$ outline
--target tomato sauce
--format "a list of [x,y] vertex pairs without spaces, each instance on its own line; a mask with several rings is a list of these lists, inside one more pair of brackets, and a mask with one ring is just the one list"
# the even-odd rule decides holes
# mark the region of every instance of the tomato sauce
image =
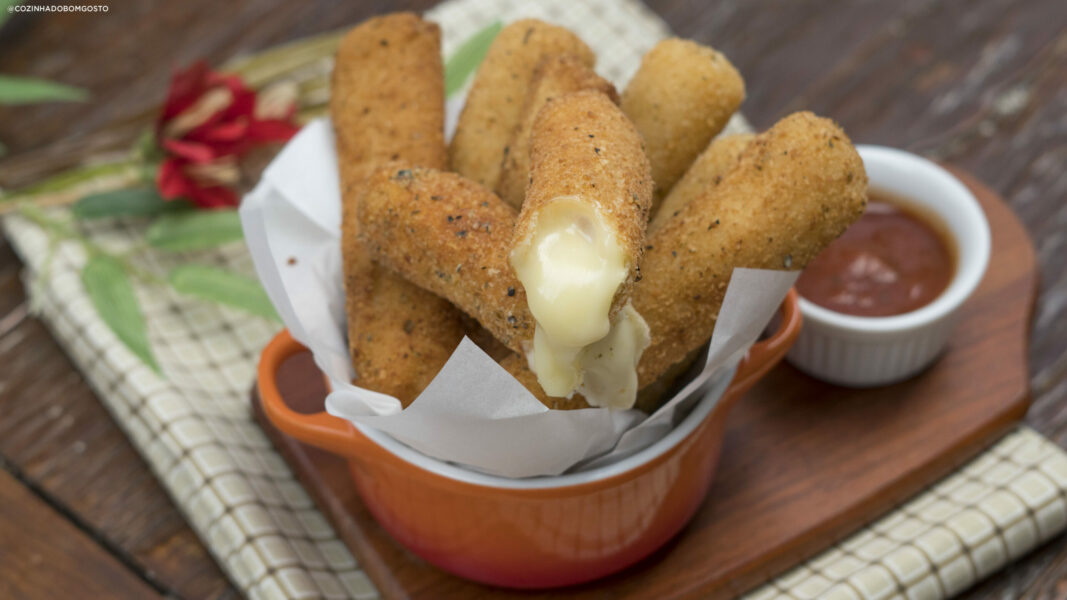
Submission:
[[822,252],[806,267],[796,283],[799,294],[811,302],[836,312],[860,316],[890,316],[910,312],[929,304],[943,292],[953,277],[956,268],[955,245],[945,233],[946,228],[931,217],[911,209],[906,201],[872,189],[865,214]]

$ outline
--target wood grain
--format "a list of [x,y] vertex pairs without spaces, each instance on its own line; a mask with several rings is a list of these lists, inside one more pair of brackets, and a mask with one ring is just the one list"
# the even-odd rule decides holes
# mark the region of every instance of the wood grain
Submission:
[[[916,493],[997,439],[1025,414],[1029,400],[1026,363],[1026,342],[1036,285],[1036,258],[1027,234],[1002,200],[971,177],[957,172],[979,199],[992,225],[993,252],[986,276],[965,308],[948,353],[922,375],[904,383],[860,391],[824,384],[784,364],[775,369],[742,400],[729,418],[722,462],[708,499],[681,535],[653,557],[603,582],[566,590],[555,590],[543,597],[685,598],[690,597],[724,597],[753,587],[810,556]],[[368,514],[356,494],[343,461],[314,450],[276,431],[257,408],[257,418],[375,581],[401,598],[506,597],[510,595],[464,582],[414,558],[390,539]],[[278,380],[283,392],[293,394],[293,405],[306,412],[321,410],[325,393],[321,376],[304,354],[302,362],[288,364]]]
[[[765,127],[790,110],[807,107],[838,120],[856,141],[894,145],[951,161],[977,175],[1005,198],[1025,224],[1038,250],[1041,283],[1030,346],[1032,406],[1026,422],[1062,446],[1067,446],[1067,265],[1067,174],[1067,135],[1061,126],[1067,104],[1067,22],[1061,0],[912,0],[906,3],[829,0],[718,2],[648,1],[678,34],[712,44],[727,54],[747,79],[748,99],[742,109],[755,125]],[[7,146],[9,156],[0,159],[0,186],[20,186],[102,150],[126,150],[151,118],[173,68],[202,57],[216,65],[238,54],[351,24],[369,15],[402,8],[426,8],[432,1],[364,2],[257,0],[167,2],[146,0],[110,4],[107,15],[48,14],[16,15],[0,30],[0,72],[52,78],[88,87],[94,96],[88,104],[0,108],[0,142]],[[0,346],[50,366],[65,399],[81,407],[62,444],[37,444],[32,455],[39,468],[24,479],[58,504],[112,551],[127,556],[170,556],[171,566],[165,569],[148,562],[130,561],[131,569],[148,572],[173,593],[181,572],[216,572],[201,583],[224,596],[231,593],[188,527],[156,537],[138,518],[124,522],[100,507],[119,505],[111,489],[128,489],[130,480],[151,480],[148,470],[131,449],[112,455],[113,467],[100,469],[87,462],[100,455],[69,452],[80,428],[112,428],[102,439],[122,439],[104,408],[93,398],[61,351],[40,326],[29,330],[24,293],[14,282],[21,265],[7,249],[0,256],[0,302]],[[1067,537],[1062,536],[963,597],[1040,598],[1062,596],[1067,582]],[[164,524],[182,521],[158,485],[136,500]],[[0,403],[7,412],[52,397],[44,384],[21,396],[0,388]],[[81,468],[96,472],[98,478],[65,488],[64,478],[76,476]],[[0,444],[6,470],[19,470],[27,454],[13,459]],[[0,371],[4,382],[13,377],[7,364]],[[0,412],[0,430],[12,431]]]
[[[141,599],[163,597],[62,516],[55,512],[8,473],[0,471],[0,522],[0,571],[0,597],[9,598],[48,597],[57,598],[86,598],[97,597]],[[63,565],[79,565],[77,569],[55,569]]]
[[[135,567],[137,573],[158,590],[191,598],[223,598],[233,594],[229,584],[177,511],[138,454],[41,323],[33,318],[10,319],[8,328],[0,331],[0,426],[0,462],[60,510],[66,519],[88,531],[94,542],[124,564]],[[0,308],[6,308],[23,293],[11,249],[2,242],[0,260],[9,267],[0,269]],[[7,316],[25,315],[25,303],[8,309]],[[0,561],[0,582],[14,565]]]

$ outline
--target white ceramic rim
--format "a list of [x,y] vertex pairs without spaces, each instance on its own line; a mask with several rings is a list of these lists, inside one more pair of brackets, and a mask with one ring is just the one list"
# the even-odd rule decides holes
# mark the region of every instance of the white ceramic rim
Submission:
[[561,475],[518,479],[481,473],[429,457],[394,439],[385,433],[355,424],[361,433],[388,452],[417,467],[437,475],[465,483],[500,489],[527,490],[556,489],[601,481],[632,470],[671,450],[695,430],[718,404],[736,375],[736,367],[726,371],[716,378],[702,384],[694,393],[703,395],[686,417],[665,436],[648,447],[630,456],[611,464],[581,472]]
[[[931,303],[908,313],[883,317],[866,317],[843,314],[817,305],[799,296],[799,306],[805,319],[834,329],[864,334],[904,333],[925,327],[947,316],[961,306],[972,294],[984,276],[991,252],[991,234],[985,214],[975,197],[956,177],[935,163],[920,156],[894,148],[871,145],[858,145],[857,149],[866,166],[890,167],[899,171],[906,170],[909,176],[920,178],[926,191],[923,197],[909,197],[916,205],[938,214],[948,227],[957,245],[957,269],[947,289]],[[959,214],[966,222],[966,226],[974,238],[974,252],[963,252],[961,240],[937,207],[929,204],[926,197],[938,195],[948,199],[960,210]],[[872,178],[869,184],[870,188],[894,191],[893,182],[877,181]]]

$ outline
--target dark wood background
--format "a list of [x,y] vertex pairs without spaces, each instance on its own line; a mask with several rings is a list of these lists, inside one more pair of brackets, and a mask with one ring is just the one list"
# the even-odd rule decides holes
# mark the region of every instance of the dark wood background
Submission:
[[[1025,222],[1037,248],[1042,280],[1031,339],[1032,406],[1026,423],[1067,448],[1067,171],[1067,13],[1061,0],[976,0],[883,2],[834,0],[715,2],[665,0],[648,2],[679,35],[713,45],[728,55],[745,76],[749,95],[742,109],[757,128],[766,127],[788,112],[804,108],[837,119],[857,143],[874,143],[906,148],[969,170],[1002,195]],[[41,323],[29,316],[19,260],[0,237],[0,506],[0,597],[79,597],[83,596],[217,598],[238,596],[132,447]],[[355,23],[370,15],[402,8],[425,9],[433,2],[246,0],[225,3],[199,0],[181,2],[92,0],[110,5],[108,14],[18,14],[0,30],[0,73],[46,77],[85,87],[93,94],[90,103],[0,108],[0,140],[9,152],[0,162],[0,186],[10,189],[33,181],[92,153],[129,147],[164,96],[171,69],[203,57],[216,65],[235,55]],[[1062,535],[965,594],[963,598],[1049,598],[1067,595],[1067,537]]]

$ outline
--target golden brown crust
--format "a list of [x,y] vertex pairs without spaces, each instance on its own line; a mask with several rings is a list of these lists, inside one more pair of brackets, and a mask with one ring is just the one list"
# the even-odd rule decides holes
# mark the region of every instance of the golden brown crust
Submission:
[[522,352],[522,341],[532,337],[535,325],[522,288],[507,262],[506,249],[515,220],[515,211],[487,189],[457,174],[428,169],[389,169],[378,170],[367,180],[366,191],[361,198],[359,215],[363,242],[376,260],[422,288],[446,298],[477,321],[514,352]]
[[530,171],[530,152],[529,148],[531,132],[538,113],[545,104],[568,93],[584,90],[595,90],[605,95],[618,105],[619,99],[614,85],[596,74],[584,61],[571,55],[556,55],[542,60],[536,68],[520,114],[520,121],[512,135],[501,169],[500,180],[496,188],[498,195],[506,202],[518,210],[522,207]]
[[383,160],[399,160],[435,168],[445,168],[447,157],[443,134],[444,116],[443,68],[440,55],[440,29],[436,24],[423,20],[413,13],[396,13],[367,20],[346,34],[339,44],[332,79],[330,109],[336,134],[343,189],[349,188]]
[[489,356],[495,361],[499,362],[513,353],[510,349],[497,339],[492,334],[473,318],[468,315],[464,314],[464,323],[465,335]]
[[[847,137],[832,121],[804,112],[785,117],[769,131],[754,138],[720,185],[693,199],[678,216],[650,237],[642,269],[644,278],[634,286],[632,301],[651,329],[652,343],[642,356],[638,366],[639,387],[644,390],[685,370],[677,364],[693,358],[697,350],[710,338],[733,267],[799,270],[861,215],[866,205],[866,176],[862,162]],[[589,407],[579,394],[570,399],[548,398],[521,356],[511,355],[500,363],[549,408],[569,409]],[[658,407],[658,402],[642,392],[639,409],[650,411]]]
[[645,139],[656,188],[651,216],[655,216],[660,201],[714,136],[723,129],[744,98],[744,81],[726,57],[710,48],[691,41],[672,38],[659,43],[643,57],[640,67],[623,92],[621,102],[622,109],[633,121]]
[[679,214],[650,236],[643,266],[644,279],[631,296],[635,307],[645,319],[652,331],[652,344],[644,353],[638,368],[640,385],[645,386],[710,338],[732,270],[736,267],[790,270],[800,269],[862,214],[866,204],[866,175],[860,159],[845,133],[831,121],[803,111],[782,119],[771,129],[755,138],[746,148],[737,164],[726,174],[720,184],[689,202]]
[[515,226],[512,247],[531,236],[540,210],[560,196],[575,196],[595,205],[606,220],[630,260],[628,276],[617,292],[612,307],[612,314],[625,303],[639,271],[652,190],[649,163],[644,151],[642,139],[636,128],[608,96],[592,89],[564,95],[546,104],[539,113],[532,129],[530,148],[530,175],[525,201]]
[[567,29],[534,19],[523,19],[504,27],[493,42],[477,72],[458,123],[449,151],[452,170],[490,189],[495,189],[499,181],[502,160],[513,133],[520,120],[520,113],[536,66],[546,57],[564,54],[573,55],[589,67],[595,64],[595,55],[587,45]]
[[649,224],[648,233],[650,234],[657,230],[694,198],[721,183],[722,177],[736,164],[745,148],[756,135],[747,133],[716,137],[693,163],[682,178],[672,188],[661,204],[657,213]]
[[362,182],[370,170],[384,161],[404,159],[416,164],[444,167],[447,157],[443,139],[443,69],[440,57],[440,28],[411,13],[398,13],[368,20],[348,33],[341,41],[333,74],[330,107],[335,130],[342,189],[342,251],[350,352],[359,385],[398,397],[406,407],[439,371],[463,335],[458,313],[449,303],[414,286],[374,264],[358,240],[357,202]]

